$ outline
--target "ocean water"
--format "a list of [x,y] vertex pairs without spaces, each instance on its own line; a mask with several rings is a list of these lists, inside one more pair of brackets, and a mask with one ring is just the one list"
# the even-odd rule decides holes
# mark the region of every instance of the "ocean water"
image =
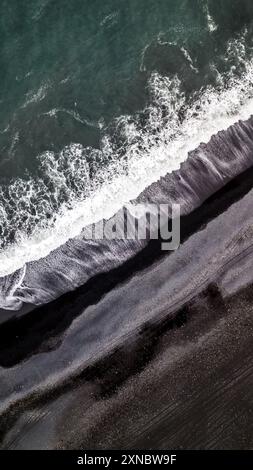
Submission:
[[33,0],[2,0],[0,6],[1,19],[0,28],[0,233],[0,276],[6,276],[23,267],[29,262],[42,258],[80,233],[83,227],[104,217],[109,217],[159,178],[176,169],[201,142],[207,143],[212,135],[243,119],[249,118],[253,109],[253,3],[249,0],[110,0],[103,2],[96,0]]

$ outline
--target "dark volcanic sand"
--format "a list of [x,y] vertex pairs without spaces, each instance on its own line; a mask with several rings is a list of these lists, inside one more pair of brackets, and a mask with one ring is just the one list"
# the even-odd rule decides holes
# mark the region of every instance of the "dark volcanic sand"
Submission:
[[[136,347],[136,356],[154,353],[154,358],[141,372],[128,380],[116,395],[97,402],[85,413],[79,412],[85,405],[85,388],[80,387],[64,417],[69,424],[70,435],[62,436],[61,447],[152,449],[248,449],[253,447],[253,370],[252,349],[253,345],[252,286],[239,295],[223,305],[218,295],[208,292],[197,298],[189,308],[189,321],[179,329],[177,324],[172,332],[165,326],[159,330],[160,338],[151,333],[150,343],[144,336],[145,349]],[[118,372],[117,367],[104,374],[99,382],[104,393],[111,380],[115,380],[115,376]],[[131,368],[131,355],[126,354],[120,367]],[[78,422],[78,433],[70,432],[74,422]]]
[[98,363],[85,374],[55,397],[50,395],[25,406],[25,411],[9,435],[4,447],[21,449],[34,448],[69,448],[104,449],[108,448],[137,449],[251,449],[253,444],[252,412],[253,408],[253,368],[252,351],[253,343],[252,286],[224,303],[216,287],[212,285],[180,311],[175,321],[165,321],[161,324],[148,329],[110,357]]

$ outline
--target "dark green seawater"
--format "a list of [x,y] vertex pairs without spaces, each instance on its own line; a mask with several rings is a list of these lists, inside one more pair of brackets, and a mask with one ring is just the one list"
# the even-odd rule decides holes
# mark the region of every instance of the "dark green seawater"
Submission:
[[[112,173],[127,170],[128,158],[123,158],[130,139],[121,128],[120,116],[128,116],[128,123],[135,122],[135,134],[140,132],[143,141],[143,132],[155,134],[156,126],[147,126],[150,116],[150,107],[154,106],[150,81],[153,76],[179,80],[179,92],[185,97],[181,107],[174,103],[177,123],[184,120],[186,111],[206,87],[218,88],[222,82],[226,88],[226,75],[232,72],[239,77],[245,70],[245,63],[251,60],[252,46],[253,2],[248,0],[19,0],[1,0],[0,9],[0,244],[2,248],[20,238],[20,234],[31,235],[38,224],[44,227],[53,222],[63,203],[70,208],[75,197],[79,200],[90,194],[95,180],[97,189],[103,181],[103,170],[114,164]],[[169,121],[167,104],[163,104],[162,92],[158,103],[160,108],[158,130]],[[110,142],[110,150],[105,146],[108,138]],[[174,92],[174,102],[178,98]]]

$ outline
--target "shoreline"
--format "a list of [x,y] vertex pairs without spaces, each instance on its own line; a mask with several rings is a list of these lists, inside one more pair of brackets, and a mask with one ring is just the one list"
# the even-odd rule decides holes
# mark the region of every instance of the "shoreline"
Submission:
[[[1,327],[0,336],[3,346],[0,363],[4,368],[1,379],[7,378],[17,388],[19,373],[27,379],[27,395],[13,402],[1,416],[2,448],[32,448],[37,446],[44,448],[167,448],[176,449],[180,443],[185,448],[215,448],[216,427],[213,423],[209,431],[205,431],[208,421],[199,421],[204,410],[214,424],[216,414],[220,412],[219,419],[231,422],[230,438],[226,426],[220,441],[225,448],[234,448],[237,438],[241,448],[249,448],[245,440],[250,434],[251,425],[245,413],[251,407],[251,370],[253,366],[251,355],[253,320],[250,304],[253,279],[250,271],[247,279],[242,279],[242,285],[233,296],[224,293],[228,282],[236,273],[240,263],[250,262],[252,255],[247,237],[242,243],[239,234],[229,260],[204,281],[197,290],[189,271],[189,293],[171,304],[166,278],[167,268],[180,254],[159,256],[159,246],[149,245],[149,257],[136,257],[126,266],[108,274],[95,279],[89,284],[53,302]],[[45,356],[47,368],[46,375],[64,360],[61,351],[72,330],[74,336],[66,350],[67,357],[71,355],[72,347],[78,350],[78,342],[75,331],[79,331],[80,340],[84,342],[95,333],[99,334],[97,319],[104,319],[101,332],[109,326],[107,316],[117,322],[110,311],[114,302],[121,302],[115,309],[124,315],[124,308],[129,312],[128,303],[135,294],[131,287],[135,285],[137,298],[148,295],[152,283],[157,283],[156,278],[165,285],[164,293],[157,284],[157,299],[154,305],[141,302],[139,314],[135,303],[136,315],[145,316],[137,328],[128,329],[118,342],[113,340],[96,356],[96,341],[92,347],[87,344],[91,359],[85,359],[80,349],[80,366],[75,373],[64,380],[45,389],[41,388],[39,375],[34,377],[38,392],[29,389],[29,375]],[[184,220],[182,259],[184,251],[196,253],[194,246],[203,240],[203,250],[213,250],[211,241],[217,225],[221,227],[221,237],[228,238],[235,217],[244,219],[244,213],[250,218],[253,167],[228,184]],[[231,417],[226,403],[231,389],[230,382],[234,383],[235,392],[242,398],[237,402],[233,397],[232,403],[235,410],[235,418]],[[198,430],[198,443],[188,432],[184,434],[186,415]],[[33,431],[25,431],[27,419],[35,413],[29,428]],[[166,410],[171,399],[175,404],[168,417]],[[94,323],[95,330],[84,325],[87,320]],[[213,396],[219,405],[212,412]],[[210,384],[205,391],[206,381]],[[128,300],[126,293],[132,293]],[[158,394],[163,390],[162,399]],[[151,308],[149,316],[146,309]]]
[[[48,304],[38,307],[27,304],[18,312],[0,310],[3,315],[7,313],[7,321],[0,323],[0,340],[4,351],[0,351],[0,364],[13,365],[20,360],[23,360],[36,352],[37,348],[41,349],[44,339],[43,334],[60,336],[81,312],[81,310],[95,304],[108,292],[138,273],[160,260],[172,254],[161,252],[161,240],[152,240],[142,251],[122,265],[111,271],[99,274],[74,291],[66,293],[59,298]],[[253,188],[253,166],[235,178],[208,199],[198,208],[187,216],[182,217],[181,224],[181,243],[185,242],[188,238],[224,211],[232,204],[239,200]],[[32,338],[24,333],[29,330],[33,331]],[[17,358],[12,361],[12,351]],[[8,321],[8,312],[11,317]],[[6,353],[3,348],[7,347]],[[17,316],[13,318],[15,312]]]

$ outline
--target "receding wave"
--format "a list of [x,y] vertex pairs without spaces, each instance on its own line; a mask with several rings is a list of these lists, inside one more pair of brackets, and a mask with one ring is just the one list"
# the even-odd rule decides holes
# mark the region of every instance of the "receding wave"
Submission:
[[[99,272],[111,269],[135,254],[144,246],[145,241],[87,241],[80,235],[84,228],[104,218],[108,219],[130,200],[134,200],[143,192],[139,199],[154,202],[179,202],[183,213],[188,213],[229,180],[252,165],[252,118],[248,119],[253,109],[253,63],[249,60],[244,63],[244,71],[239,77],[231,71],[229,76],[219,78],[219,86],[215,88],[210,86],[195,95],[189,103],[181,88],[180,79],[163,77],[155,73],[151,76],[149,87],[151,106],[140,116],[123,116],[116,121],[117,145],[109,135],[104,135],[101,151],[71,143],[58,154],[47,152],[40,156],[39,174],[37,178],[17,179],[10,186],[0,186],[0,216],[1,240],[0,263],[0,307],[10,309],[19,309],[25,303],[41,304],[50,301],[65,292],[74,289]],[[243,55],[241,42],[234,42],[231,54],[236,46]]]
[[[15,310],[21,307],[23,302],[37,304],[42,304],[50,301],[67,291],[75,289],[97,273],[109,270],[121,264],[140,250],[147,242],[143,240],[87,240],[84,234],[68,241],[62,246],[53,251],[45,258],[27,263],[22,269],[1,279],[1,307]],[[181,164],[180,169],[168,174],[157,182],[146,188],[143,193],[139,196],[138,201],[156,203],[180,203],[182,216],[188,214],[206,199],[234,177],[251,166],[253,162],[253,117],[246,121],[241,121],[213,136],[208,144],[202,144],[195,150],[190,153],[186,161]]]

